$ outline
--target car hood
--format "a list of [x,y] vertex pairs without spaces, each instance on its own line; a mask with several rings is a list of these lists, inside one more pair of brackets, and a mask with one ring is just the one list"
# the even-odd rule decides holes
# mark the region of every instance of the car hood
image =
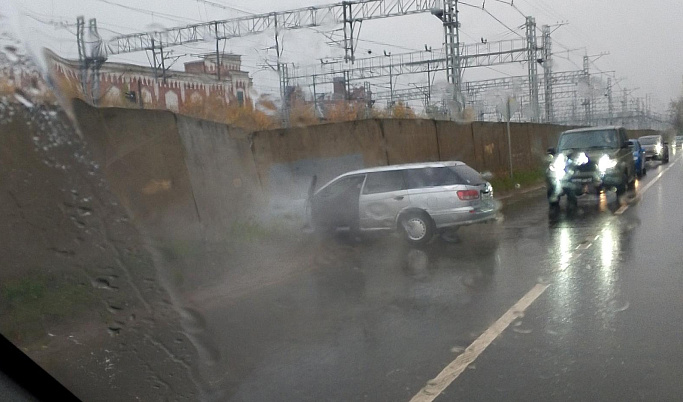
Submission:
[[656,146],[656,144],[653,144],[649,145],[642,145],[642,148],[647,151],[650,151],[655,150]]

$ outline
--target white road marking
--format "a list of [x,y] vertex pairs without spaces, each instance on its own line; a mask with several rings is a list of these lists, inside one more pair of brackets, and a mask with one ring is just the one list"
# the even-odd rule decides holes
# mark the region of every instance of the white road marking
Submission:
[[575,248],[578,250],[585,250],[591,247],[592,243],[590,242],[587,242],[580,244]]
[[649,189],[658,181],[659,181],[666,172],[677,164],[678,161],[674,161],[676,162],[671,163],[667,168],[662,171],[652,180],[646,184],[643,188],[638,191],[638,195],[629,203],[622,206],[615,212],[615,215],[622,215],[629,208],[632,203],[641,198],[644,193]]
[[[517,318],[539,297],[543,294],[550,284],[540,284],[536,285],[491,326],[483,333],[461,354],[441,371],[435,378],[430,380],[409,402],[433,402],[471,364],[476,360],[481,353]],[[635,202],[650,188],[670,169],[675,166],[678,160],[671,164],[640,190],[635,198],[630,202]],[[593,243],[588,240],[576,247],[568,260],[572,260],[583,254],[579,251],[587,250]],[[629,203],[616,210],[615,215],[621,215],[630,207]],[[594,235],[593,241],[597,241],[600,235]]]
[[447,366],[412,398],[410,402],[432,402],[471,364],[472,364],[481,353],[517,318],[549,287],[549,284],[537,284],[490,327],[483,333],[461,354]]

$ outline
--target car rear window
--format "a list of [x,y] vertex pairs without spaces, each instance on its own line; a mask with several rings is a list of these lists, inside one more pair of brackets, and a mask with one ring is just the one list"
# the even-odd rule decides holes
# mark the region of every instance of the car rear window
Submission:
[[641,137],[639,140],[640,143],[644,145],[651,145],[655,144],[659,141],[659,137]]
[[480,185],[486,183],[485,179],[481,175],[481,174],[474,169],[466,165],[461,165],[450,168],[454,170],[457,175],[461,178],[461,184],[474,185]]
[[430,187],[435,187],[449,185],[478,185],[486,182],[477,171],[467,166],[456,166],[454,167],[435,167],[412,169],[405,170],[404,174],[406,186],[410,189]]

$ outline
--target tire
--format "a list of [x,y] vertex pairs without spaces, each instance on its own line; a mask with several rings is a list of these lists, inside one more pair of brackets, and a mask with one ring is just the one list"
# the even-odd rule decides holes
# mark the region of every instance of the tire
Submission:
[[399,230],[407,243],[417,245],[425,244],[430,241],[434,234],[435,230],[435,224],[426,212],[409,212],[400,218],[399,223]]
[[553,194],[552,193],[549,189],[547,192],[547,197],[549,205],[549,206],[551,209],[556,208],[558,208],[560,204],[560,197],[557,197],[557,201],[552,201]]
[[569,192],[567,195],[567,209],[571,211],[576,210],[578,206],[578,200],[577,196],[573,192]]
[[622,177],[621,183],[620,184],[616,186],[616,193],[618,197],[623,196],[626,192],[629,186],[628,179],[628,177],[625,173]]
[[669,162],[669,156],[668,151],[662,162],[662,164],[668,164]]
[[632,181],[627,184],[627,189],[628,191],[632,191],[635,190],[636,186],[636,180],[635,177]]

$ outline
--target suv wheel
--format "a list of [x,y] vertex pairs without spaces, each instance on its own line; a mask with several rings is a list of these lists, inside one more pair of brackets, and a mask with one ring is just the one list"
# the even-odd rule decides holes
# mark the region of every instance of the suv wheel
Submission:
[[623,174],[622,177],[620,184],[616,186],[616,193],[619,197],[625,194],[629,186],[628,177],[626,174]]
[[550,208],[558,208],[560,204],[560,197],[555,197],[552,191],[548,189],[547,194],[548,201]]
[[399,229],[408,243],[415,244],[426,244],[432,237],[435,230],[435,226],[429,215],[424,212],[409,212],[399,219]]

